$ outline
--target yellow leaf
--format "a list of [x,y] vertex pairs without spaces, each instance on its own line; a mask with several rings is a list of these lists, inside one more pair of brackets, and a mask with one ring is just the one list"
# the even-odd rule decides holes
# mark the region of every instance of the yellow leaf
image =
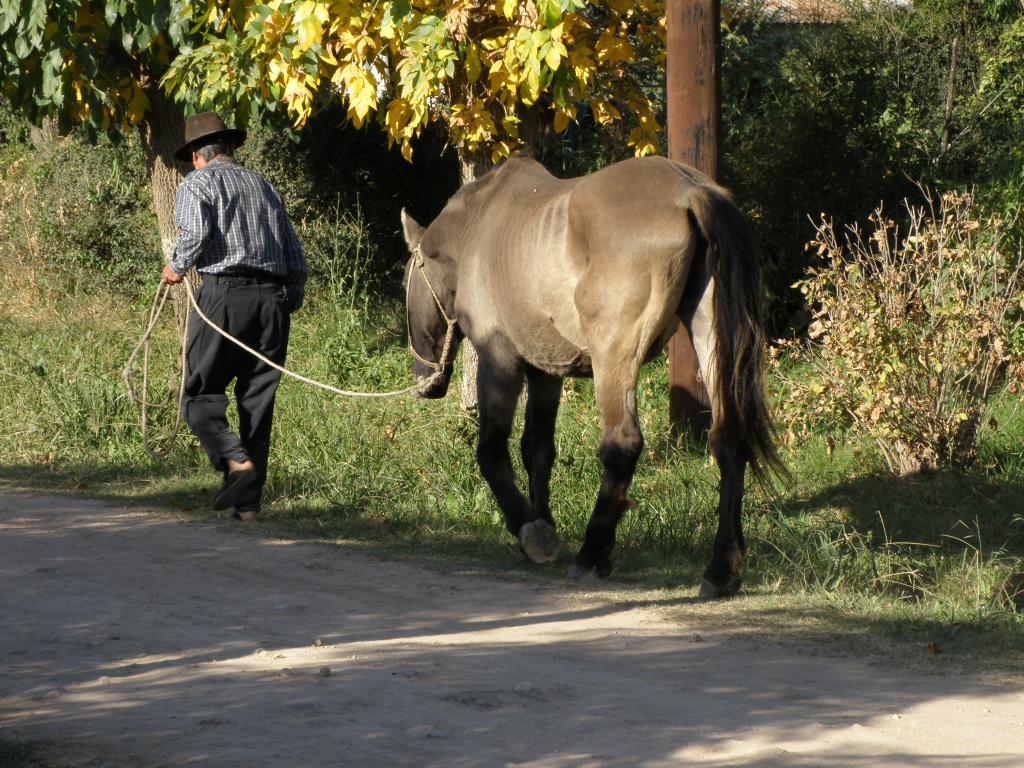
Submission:
[[631,131],[627,144],[635,148],[635,156],[644,156],[656,153],[657,147],[649,135],[640,128],[635,128]]
[[515,14],[517,6],[517,0],[499,0],[501,8],[501,12],[507,19],[511,20]]
[[335,68],[340,66],[339,63],[333,53],[328,49],[323,50],[318,58],[329,66]]
[[511,156],[515,148],[511,143],[504,141],[498,141],[493,144],[491,154],[492,164],[496,164],[502,160]]
[[288,69],[287,65],[282,61],[280,57],[275,57],[268,62],[267,67],[267,71],[273,81],[282,80]]
[[481,73],[481,64],[478,49],[475,43],[470,42],[467,46],[465,61],[465,68],[467,80],[470,84],[477,82]]
[[321,36],[322,28],[315,18],[309,17],[296,24],[296,30],[298,45],[296,46],[299,51],[304,52],[321,42]]
[[375,79],[369,71],[351,61],[340,72],[343,81],[349,108],[349,114],[356,127],[360,128],[369,114],[377,108],[377,84]]
[[597,100],[591,105],[596,123],[603,125],[608,125],[621,117],[621,113],[612,105],[602,100]]
[[596,70],[596,65],[592,57],[593,51],[584,45],[577,45],[569,55],[569,61],[577,80],[580,89],[586,91],[588,88],[589,83],[593,81]]
[[538,62],[533,62],[527,72],[527,76],[520,89],[520,94],[524,104],[528,106],[536,102],[540,95],[540,68]]
[[137,84],[130,90],[130,97],[127,102],[127,113],[129,121],[133,124],[137,124],[141,121],[149,106],[149,100],[143,89]]
[[559,109],[559,110],[555,112],[554,119],[554,130],[558,133],[562,133],[568,126],[570,119],[564,110]]
[[483,38],[480,42],[480,46],[487,51],[494,51],[504,46],[507,42],[508,36],[506,33],[497,37],[491,38]]
[[552,44],[545,56],[545,62],[552,71],[557,70],[559,66],[565,50],[561,44]]
[[631,61],[635,56],[635,51],[627,39],[619,36],[612,30],[606,29],[602,33],[595,46],[595,51],[598,61],[609,65],[618,63]]

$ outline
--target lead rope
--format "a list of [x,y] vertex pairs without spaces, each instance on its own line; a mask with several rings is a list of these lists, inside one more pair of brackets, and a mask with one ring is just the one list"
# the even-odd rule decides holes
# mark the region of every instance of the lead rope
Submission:
[[[151,337],[162,310],[170,293],[170,285],[162,281],[158,285],[150,313],[146,330],[129,357],[122,375],[130,397],[140,405],[140,418],[143,447],[150,456],[156,459],[160,459],[169,454],[176,442],[182,420],[180,404],[184,395],[185,337],[183,328],[178,328],[181,339],[179,362],[180,380],[178,388],[178,406],[175,421],[166,446],[160,449],[155,448],[150,444],[148,408],[163,405],[149,402],[149,364],[151,345]],[[141,351],[143,355],[143,377],[141,394],[135,390],[131,374],[136,359]]]
[[[435,370],[432,375],[418,383],[402,389],[385,392],[365,392],[341,389],[296,373],[276,363],[233,336],[210,320],[198,306],[190,280],[186,277],[182,282],[192,308],[203,321],[219,334],[279,372],[308,384],[345,397],[360,398],[387,398],[414,394],[428,390],[444,375],[444,370],[452,361],[457,320],[449,317],[424,271],[422,258],[417,250],[417,259],[415,265],[426,283],[447,325],[440,361],[436,363],[424,360],[414,349],[409,335],[409,349],[416,358]],[[161,280],[154,299],[147,328],[127,361],[122,374],[130,397],[140,405],[143,441],[147,453],[156,458],[162,458],[174,445],[181,419],[181,402],[184,396],[184,373],[181,377],[178,400],[178,414],[169,444],[162,454],[151,448],[148,437],[148,408],[158,406],[147,401],[149,372],[148,367],[150,339],[170,290],[170,285]],[[140,351],[144,351],[142,394],[137,392],[133,384],[133,374],[136,359]],[[182,329],[181,370],[184,371],[186,335]]]

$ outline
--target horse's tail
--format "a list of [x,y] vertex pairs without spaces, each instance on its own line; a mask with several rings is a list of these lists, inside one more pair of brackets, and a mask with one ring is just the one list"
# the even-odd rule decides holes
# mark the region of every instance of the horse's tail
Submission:
[[769,470],[775,474],[786,474],[786,470],[775,446],[773,425],[765,393],[765,364],[766,344],[762,316],[762,277],[753,241],[745,219],[728,193],[719,187],[696,187],[691,194],[688,207],[693,218],[707,244],[706,270],[714,281],[713,317],[714,343],[713,355],[714,381],[710,382],[717,394],[715,420],[724,419],[723,428],[733,430],[743,456],[759,480],[768,481]]

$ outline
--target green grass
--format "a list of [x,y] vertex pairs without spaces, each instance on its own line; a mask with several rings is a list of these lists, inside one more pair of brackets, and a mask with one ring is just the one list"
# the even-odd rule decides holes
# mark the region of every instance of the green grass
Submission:
[[[987,659],[1000,669],[1024,674],[1024,417],[1013,398],[1002,394],[993,406],[979,468],[910,478],[891,478],[869,444],[820,434],[783,450],[793,476],[772,492],[753,486],[747,495],[745,522],[750,553],[746,575],[748,598],[721,611],[758,626],[769,620],[780,633],[828,638],[884,653],[888,643],[941,644],[946,659]],[[474,463],[475,424],[460,413],[454,394],[442,401],[343,399],[288,380],[279,393],[263,531],[375,547],[442,567],[560,580],[580,543],[598,486],[600,422],[588,381],[567,382],[557,428],[558,458],[553,475],[553,508],[566,549],[555,567],[533,568],[518,562],[503,520]],[[23,279],[0,298],[0,486],[73,491],[204,519],[217,517],[207,506],[220,477],[210,470],[191,435],[183,434],[165,461],[150,458],[140,443],[138,408],[128,399],[119,374],[144,324],[149,299],[132,304],[98,293],[83,297],[45,292]],[[678,443],[669,438],[666,364],[661,360],[645,369],[638,394],[647,446],[632,489],[636,505],[620,524],[614,576],[602,588],[627,589],[635,600],[687,607],[707,560],[715,531],[718,475],[703,443]],[[311,303],[295,320],[288,364],[298,372],[348,388],[391,391],[410,382],[401,311],[367,301],[357,271],[324,276],[310,286]],[[153,362],[154,396],[169,401],[177,341],[168,318],[158,334]],[[152,413],[154,443],[165,443],[173,423],[174,409],[166,406]]]

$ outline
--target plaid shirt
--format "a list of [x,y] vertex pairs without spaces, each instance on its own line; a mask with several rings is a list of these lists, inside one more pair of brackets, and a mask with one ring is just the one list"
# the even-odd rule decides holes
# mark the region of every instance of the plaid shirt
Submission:
[[182,276],[194,265],[200,273],[221,274],[264,272],[284,278],[292,311],[301,308],[308,271],[301,246],[288,218],[281,196],[266,179],[226,158],[218,157],[202,169],[189,173],[176,191],[175,222],[179,232],[171,263],[174,272]]

